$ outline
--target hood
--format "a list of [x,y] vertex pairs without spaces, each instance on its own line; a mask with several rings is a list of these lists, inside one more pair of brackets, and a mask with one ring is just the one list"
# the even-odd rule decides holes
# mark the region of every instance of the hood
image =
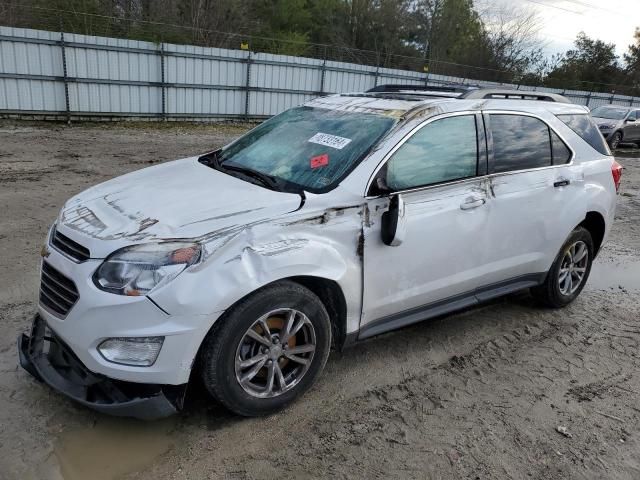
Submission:
[[615,125],[619,124],[622,120],[609,119],[598,117],[592,117],[595,122],[598,126],[601,125]]
[[[296,210],[300,204],[300,195],[273,191],[215,170],[199,163],[196,156],[143,169],[111,180],[91,188],[70,199],[63,208],[58,219],[58,228],[76,238],[88,237],[84,243],[91,242],[92,257],[100,258],[101,245],[109,241],[124,245],[150,241],[177,238],[194,238],[226,228],[275,217]],[[110,242],[104,249],[109,253],[115,249]]]

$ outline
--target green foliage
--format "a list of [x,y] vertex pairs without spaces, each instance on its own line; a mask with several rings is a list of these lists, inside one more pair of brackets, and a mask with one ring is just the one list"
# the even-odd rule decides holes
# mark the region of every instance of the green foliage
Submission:
[[554,66],[550,68],[544,80],[546,86],[558,88],[571,88],[583,90],[637,95],[640,91],[638,87],[638,56],[640,40],[640,30],[636,35],[637,44],[630,47],[629,53],[624,56],[626,68],[621,65],[615,51],[615,45],[593,39],[580,32],[575,41],[574,48],[561,55],[553,60]]
[[633,94],[640,95],[640,28],[637,28],[635,34],[635,44],[631,45],[627,54],[625,54],[624,58],[626,65],[626,73],[634,89]]
[[544,59],[541,41],[537,34],[537,19],[532,11],[513,5],[492,5],[493,14],[478,12],[475,0],[56,0],[23,0],[13,6],[0,8],[0,24],[93,35],[112,36],[159,42],[184,43],[237,49],[246,42],[252,51],[320,57],[337,60],[421,71],[428,65],[429,72],[472,79],[505,82],[517,82],[558,87],[640,94],[640,29],[623,60],[617,59],[614,46],[581,34],[577,37],[574,48],[556,58]]

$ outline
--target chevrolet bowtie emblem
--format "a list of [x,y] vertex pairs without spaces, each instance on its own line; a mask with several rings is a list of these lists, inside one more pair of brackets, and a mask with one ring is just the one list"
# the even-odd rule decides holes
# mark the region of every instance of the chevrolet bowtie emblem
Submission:
[[41,253],[40,253],[43,258],[47,258],[50,256],[51,252],[47,246],[46,244],[44,245],[43,245],[41,249]]

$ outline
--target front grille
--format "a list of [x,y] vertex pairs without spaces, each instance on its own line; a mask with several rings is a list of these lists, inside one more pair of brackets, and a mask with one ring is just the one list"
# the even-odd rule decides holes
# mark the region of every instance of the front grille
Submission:
[[42,265],[41,276],[40,294],[39,297],[40,303],[53,312],[63,317],[66,316],[79,297],[79,294],[73,281],[58,271],[45,261]]
[[68,237],[62,234],[54,227],[51,236],[51,245],[55,248],[78,262],[82,262],[90,258],[90,251],[85,247],[74,241]]

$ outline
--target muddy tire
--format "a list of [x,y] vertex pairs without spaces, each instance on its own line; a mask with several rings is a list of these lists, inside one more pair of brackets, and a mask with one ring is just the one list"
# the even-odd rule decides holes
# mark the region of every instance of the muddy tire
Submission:
[[206,338],[201,351],[201,376],[206,389],[228,409],[242,416],[257,416],[270,414],[283,408],[312,386],[325,366],[331,346],[331,326],[329,316],[323,304],[315,294],[299,284],[288,281],[280,281],[257,291],[233,306],[214,326]]
[[593,240],[589,231],[582,227],[577,227],[570,235],[558,254],[542,285],[531,289],[532,296],[546,306],[553,308],[561,308],[575,300],[585,286],[589,276],[594,256]]
[[609,142],[609,147],[610,145],[611,150],[616,150],[620,144],[622,140],[622,133],[618,131],[619,132],[616,132],[610,137]]

